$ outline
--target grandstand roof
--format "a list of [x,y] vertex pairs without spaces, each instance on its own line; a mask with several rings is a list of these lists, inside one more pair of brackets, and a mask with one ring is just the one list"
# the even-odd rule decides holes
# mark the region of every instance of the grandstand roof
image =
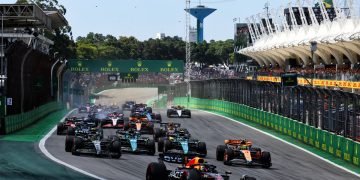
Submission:
[[[284,14],[279,14],[283,19],[278,20],[276,13],[271,15],[270,17],[265,15],[258,17],[260,27],[256,28],[254,17],[248,18],[248,24],[251,35],[255,42],[252,46],[239,50],[239,53],[252,57],[255,60],[262,66],[266,66],[277,65],[284,66],[287,59],[296,59],[300,65],[325,64],[342,64],[347,61],[353,64],[359,63],[360,47],[360,19],[352,4],[349,7],[351,16],[345,15],[341,8],[334,5],[334,9],[337,17],[331,21],[324,5],[320,3],[321,15],[323,20],[319,23],[316,18],[311,5],[307,6],[309,10],[310,18],[306,18],[304,12],[300,12],[300,18],[301,24],[298,24],[298,19],[295,19],[294,12],[290,12],[290,24],[287,22]],[[310,49],[312,42],[317,42],[317,49],[314,53],[314,58],[312,58],[312,53]],[[310,23],[305,20],[310,19]],[[299,10],[303,10],[302,6]],[[293,9],[289,8],[290,11]],[[271,29],[270,31],[266,29]]]

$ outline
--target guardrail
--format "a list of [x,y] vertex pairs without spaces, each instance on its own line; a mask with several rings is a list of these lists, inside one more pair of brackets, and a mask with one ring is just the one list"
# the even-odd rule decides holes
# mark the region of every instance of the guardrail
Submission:
[[331,154],[348,162],[360,167],[359,163],[360,153],[360,143],[354,141],[350,139],[313,127],[289,118],[278,115],[240,104],[225,101],[193,98],[190,98],[189,103],[187,97],[178,97],[174,99],[174,104],[178,105],[187,106],[190,108],[199,109],[217,112],[251,121],[278,132],[292,137],[304,143]]
[[22,114],[14,115],[9,116],[5,117],[5,133],[8,134],[24,128],[28,126],[52,112],[57,111],[64,108],[64,104],[57,102],[52,102],[41,106],[31,111]]

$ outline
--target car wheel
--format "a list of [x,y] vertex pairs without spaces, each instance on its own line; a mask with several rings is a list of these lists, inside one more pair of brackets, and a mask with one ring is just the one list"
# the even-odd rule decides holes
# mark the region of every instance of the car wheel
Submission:
[[71,135],[74,136],[75,134],[75,128],[71,127],[68,127],[67,131],[67,135]]
[[160,128],[154,128],[154,136],[153,136],[155,141],[158,142],[159,137],[161,136],[161,132]]
[[146,180],[164,180],[168,179],[168,175],[167,170],[165,165],[161,163],[157,163],[153,162],[148,165],[146,172]]
[[74,140],[72,149],[71,153],[72,151],[72,155],[80,155],[80,153],[76,151],[80,148],[81,148],[82,141],[79,137],[75,137]]
[[67,134],[65,141],[65,151],[67,152],[71,152],[72,150],[73,145],[74,141],[74,136],[68,136]]
[[231,149],[226,149],[224,154],[224,158],[223,160],[225,165],[228,165],[232,164],[230,162],[234,157],[234,151]]
[[261,160],[263,164],[262,167],[266,168],[270,168],[271,166],[271,156],[269,152],[264,151],[263,153],[262,151],[262,156]]
[[117,140],[116,140],[112,142],[111,151],[110,153],[111,157],[111,158],[118,159],[121,157],[121,145],[119,141]]
[[150,155],[154,156],[153,155],[155,154],[156,150],[155,145],[155,141],[153,140],[148,140],[147,144],[148,152],[147,154]]
[[157,119],[160,124],[162,121],[162,119],[161,114],[156,114],[155,117],[156,121]]
[[158,141],[158,152],[163,152],[164,146],[164,138],[160,137]]
[[200,156],[205,157],[207,155],[207,151],[206,144],[205,142],[199,142],[198,145],[198,152],[202,155]]
[[164,140],[164,146],[163,151],[164,153],[170,150],[171,148],[171,144],[169,140]]
[[216,159],[219,161],[223,161],[224,159],[224,154],[227,147],[228,146],[223,145],[219,145],[218,147],[217,145],[216,154]]
[[63,131],[63,123],[59,123],[57,126],[57,135],[61,135]]

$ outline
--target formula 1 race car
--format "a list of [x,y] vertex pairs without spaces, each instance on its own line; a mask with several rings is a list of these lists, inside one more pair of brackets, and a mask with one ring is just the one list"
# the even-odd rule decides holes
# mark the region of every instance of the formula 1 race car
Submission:
[[175,117],[183,118],[188,117],[186,118],[191,118],[191,111],[182,106],[172,106],[171,108],[167,110],[167,116],[168,118]]
[[83,137],[89,136],[98,135],[101,137],[99,138],[103,138],[103,129],[98,127],[95,122],[91,121],[85,121],[79,124],[74,128],[71,127],[68,134],[66,135],[65,146],[65,151],[67,152],[71,152],[72,146],[73,148],[74,139],[76,136]]
[[126,110],[127,111],[131,111],[133,107],[136,103],[135,101],[127,101],[122,105],[122,109],[125,111]]
[[131,128],[135,129],[138,131],[139,131],[144,134],[153,134],[154,132],[154,123],[151,121],[149,121],[148,117],[145,115],[141,113],[137,112],[131,114],[128,122],[125,122],[124,126],[124,130],[128,130]]
[[121,157],[121,145],[120,141],[112,139],[104,139],[99,135],[89,135],[85,136],[76,136],[74,139],[74,143],[71,151],[73,155],[87,154],[99,156],[110,156],[111,158],[115,158],[117,159]]
[[89,113],[90,111],[90,107],[84,106],[82,106],[78,108],[78,113]]
[[223,161],[225,165],[256,165],[261,166],[265,168],[267,168],[271,167],[272,163],[271,162],[271,157],[269,152],[263,151],[259,148],[252,147],[252,143],[247,140],[244,139],[240,140],[225,140],[225,145],[220,145],[217,147],[216,154],[216,159],[219,161]]
[[164,137],[159,138],[158,145],[158,150],[159,152],[163,152],[164,154],[171,153],[178,153],[187,155],[205,157],[207,154],[206,142],[202,142],[196,139],[192,139],[185,135],[179,134],[180,133],[175,133],[175,134]]
[[156,151],[155,144],[154,140],[151,139],[147,137],[142,137],[140,132],[131,129],[128,131],[119,130],[116,132],[116,136],[110,136],[109,138],[117,139],[121,142],[122,150],[122,151],[134,153],[145,153],[149,155],[154,155]]
[[124,117],[124,114],[116,112],[112,112],[114,113],[109,113],[105,118],[101,120],[101,127],[106,128],[123,128],[124,126],[124,122],[127,121],[128,121],[127,118]]
[[181,128],[181,124],[179,123],[175,123],[171,122],[169,123],[160,123],[160,128],[154,128],[154,139],[156,142],[160,139],[159,138],[168,136],[169,135],[177,134],[177,133],[181,135],[182,136],[186,136],[190,138],[191,136],[191,135],[186,128]]
[[76,124],[80,123],[86,119],[83,117],[79,118],[74,116],[75,117],[70,117],[65,119],[64,122],[62,122],[58,123],[57,128],[57,135],[64,135],[69,133],[72,134],[74,127],[75,129]]
[[137,112],[142,112],[147,111],[148,113],[152,113],[152,108],[147,106],[147,104],[143,104],[141,103],[139,104],[135,104],[131,110],[132,113]]
[[184,161],[183,165],[173,170],[167,170],[166,165],[160,159],[158,163],[154,162],[149,164],[146,171],[146,180],[176,180],[183,179],[200,180],[205,179],[228,180],[230,179],[229,175],[232,173],[227,171],[225,174],[221,174],[216,170],[216,166],[206,163],[204,159],[196,157],[188,161]]

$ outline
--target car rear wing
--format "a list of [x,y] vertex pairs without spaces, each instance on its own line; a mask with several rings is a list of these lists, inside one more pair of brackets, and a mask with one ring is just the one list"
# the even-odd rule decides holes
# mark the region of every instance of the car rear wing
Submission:
[[[175,127],[176,128],[182,127],[181,126],[181,124],[179,123],[173,123]],[[160,123],[160,127],[165,127],[170,123]]]
[[[236,139],[232,139],[230,140],[226,140],[223,142],[227,145],[240,145],[243,140],[240,139],[239,141],[239,139],[235,140]],[[252,146],[252,142],[247,140],[245,140],[246,142],[246,144],[244,145],[248,146]]]
[[179,152],[166,152],[164,153],[159,153],[159,161],[160,161],[177,164],[183,164],[183,165],[187,163],[192,159],[196,157],[201,157],[205,155],[203,154],[192,152],[190,152],[186,154]]

